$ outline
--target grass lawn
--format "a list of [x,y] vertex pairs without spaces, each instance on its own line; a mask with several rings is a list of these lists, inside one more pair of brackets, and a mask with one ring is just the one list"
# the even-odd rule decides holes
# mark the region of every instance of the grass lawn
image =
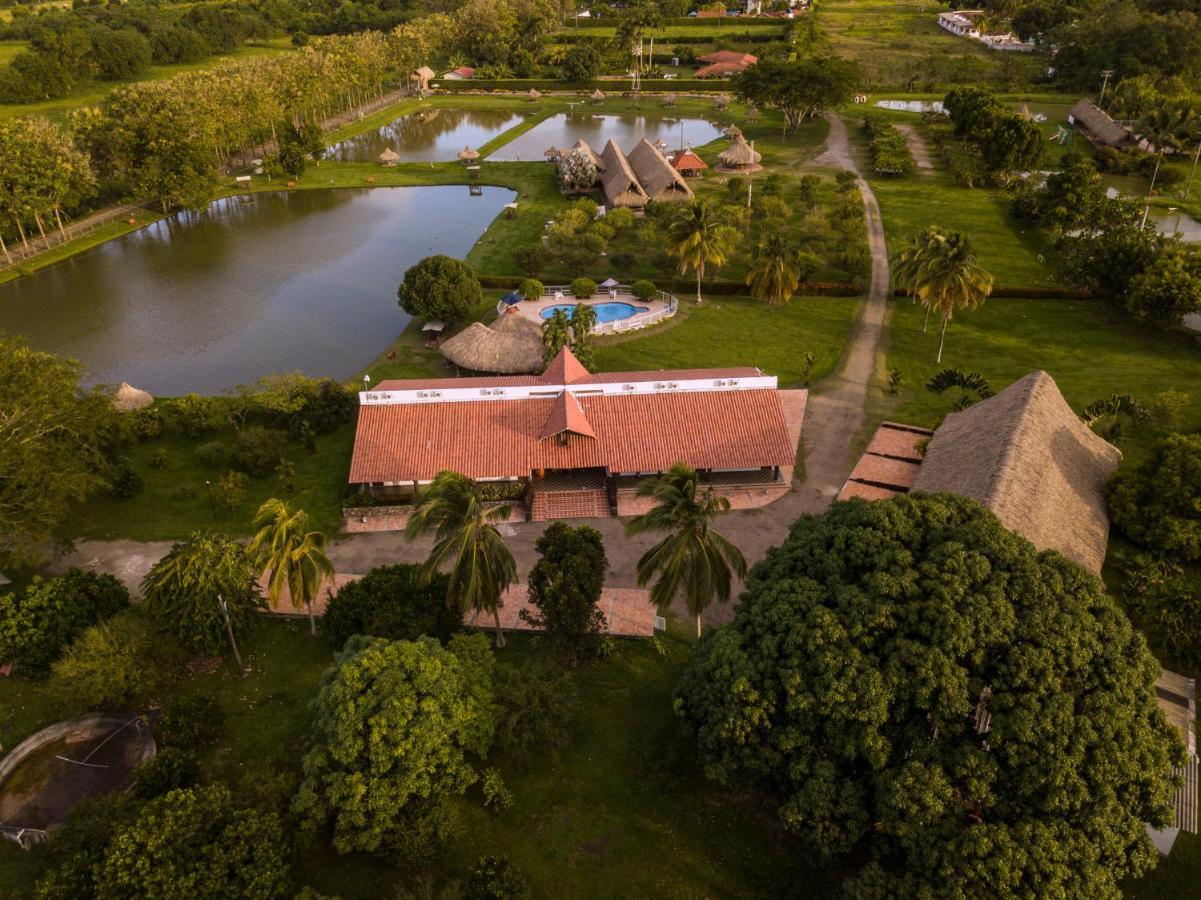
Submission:
[[[1053,375],[1069,403],[1079,412],[1087,404],[1115,393],[1129,393],[1149,405],[1162,390],[1175,389],[1192,393],[1191,404],[1182,411],[1179,427],[1186,430],[1201,427],[1201,349],[1194,338],[1168,333],[1140,325],[1098,303],[1090,301],[991,299],[978,311],[961,313],[950,325],[941,366],[935,362],[938,338],[936,322],[922,335],[922,310],[903,300],[892,303],[887,369],[899,368],[905,376],[898,406],[887,414],[898,421],[934,426],[952,407],[958,392],[936,395],[923,389],[927,379],[941,368],[954,367],[983,374],[997,391],[1032,371],[1042,369]],[[1128,457],[1139,458],[1156,436],[1155,430],[1149,426],[1130,430],[1119,446]]]
[[17,55],[28,47],[27,42],[21,41],[4,41],[0,43],[0,66],[6,65]]
[[[487,763],[497,767],[515,796],[515,807],[499,818],[482,811],[478,787],[461,803],[465,829],[432,872],[439,882],[463,878],[480,854],[505,854],[519,867],[539,897],[781,897],[801,882],[819,894],[831,888],[827,876],[807,863],[803,851],[779,838],[768,811],[752,800],[706,784],[671,711],[671,695],[691,646],[680,630],[662,640],[662,656],[647,642],[621,641],[616,655],[570,673],[580,700],[568,747],[523,763],[494,756]],[[229,782],[236,794],[251,800],[289,796],[294,788],[312,717],[308,704],[332,655],[327,642],[307,635],[307,622],[269,622],[249,644],[250,676],[243,682],[231,670],[172,678],[166,694],[211,693],[226,713],[226,735],[205,759],[206,776]],[[405,874],[380,857],[338,856],[323,845],[294,854],[295,888],[306,884],[349,900],[389,896]],[[44,686],[0,680],[0,709],[17,711],[19,722],[5,729],[6,744],[69,713],[47,701]],[[0,847],[0,897],[25,895],[40,869],[38,858],[9,845]],[[513,637],[497,659],[508,663],[547,654],[549,648],[527,638]]]
[[[288,36],[250,43],[230,53],[212,56],[198,62],[163,65],[152,65],[145,76],[127,81],[104,81],[89,79],[79,79],[71,93],[66,96],[30,104],[0,103],[0,119],[29,115],[40,115],[63,123],[71,111],[80,107],[97,105],[116,87],[130,81],[160,80],[182,72],[214,68],[230,60],[256,56],[272,56],[291,51],[292,47]],[[19,49],[9,54],[8,49],[12,44],[0,44],[0,65],[4,65]]]

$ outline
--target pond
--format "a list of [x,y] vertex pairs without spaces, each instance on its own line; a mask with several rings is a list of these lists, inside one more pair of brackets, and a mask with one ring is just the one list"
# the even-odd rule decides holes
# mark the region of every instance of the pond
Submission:
[[466,146],[477,149],[483,144],[522,121],[525,115],[511,110],[489,109],[457,109],[431,107],[398,119],[377,130],[358,135],[335,144],[327,149],[326,158],[338,161],[377,161],[380,154],[389,147],[398,154],[401,162],[443,162],[456,160],[459,152]]
[[25,336],[33,347],[81,360],[91,383],[127,382],[156,394],[211,393],[255,380],[266,373],[299,370],[315,376],[349,377],[383,351],[410,319],[398,306],[396,290],[407,268],[431,253],[463,257],[515,193],[486,186],[480,196],[470,196],[466,185],[275,192],[217,201],[201,212],[178,214],[0,287],[0,330]]
[[497,150],[489,158],[495,160],[542,161],[547,148],[569,149],[579,138],[585,140],[599,155],[610,138],[628,153],[643,136],[653,142],[662,138],[670,147],[703,145],[721,136],[720,127],[706,120],[698,118],[686,118],[660,113],[595,114],[578,111],[573,113],[552,116]]

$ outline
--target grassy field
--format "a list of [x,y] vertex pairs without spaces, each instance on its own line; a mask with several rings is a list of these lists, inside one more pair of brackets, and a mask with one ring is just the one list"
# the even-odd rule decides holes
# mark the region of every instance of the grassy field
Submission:
[[826,49],[859,62],[870,88],[918,91],[942,90],[956,84],[977,83],[1009,88],[1030,82],[1046,66],[1041,54],[994,53],[977,42],[949,34],[937,25],[937,13],[946,7],[940,3],[930,4],[920,0],[823,0],[816,5],[816,14]]
[[0,67],[7,65],[12,58],[27,48],[27,43],[19,41],[4,41],[0,43]]
[[[996,391],[1034,370],[1043,369],[1054,377],[1068,402],[1078,411],[1091,402],[1116,393],[1129,393],[1149,405],[1158,393],[1171,389],[1191,392],[1191,404],[1182,412],[1179,428],[1201,428],[1201,349],[1194,338],[1171,334],[1137,324],[1125,316],[1093,301],[990,299],[980,309],[957,316],[949,326],[942,364],[935,363],[938,338],[936,322],[922,335],[922,310],[905,301],[893,301],[887,367],[901,369],[905,380],[898,405],[887,413],[897,421],[934,426],[951,410],[959,392],[937,395],[923,389],[927,379],[941,368],[956,367],[985,376]],[[1139,459],[1158,432],[1150,426],[1128,430],[1119,446],[1128,457]]]
[[[70,112],[77,108],[99,104],[116,86],[127,82],[80,79],[71,93],[67,96],[31,104],[0,103],[0,119],[29,115],[40,115],[58,121],[65,121]],[[292,49],[289,37],[282,37],[251,43],[230,53],[213,56],[199,62],[164,65],[153,65],[146,76],[134,80],[140,81],[160,80],[182,72],[213,68],[231,60],[257,56],[274,56]],[[6,64],[11,57],[23,47],[9,53],[10,44],[0,44],[0,64]]]
[[[672,627],[660,655],[646,642],[621,641],[616,655],[569,673],[580,697],[568,747],[523,763],[493,755],[487,763],[497,767],[515,796],[515,807],[499,818],[482,811],[477,788],[461,802],[465,831],[431,873],[439,883],[462,878],[481,854],[505,854],[519,867],[539,897],[781,897],[800,882],[819,894],[831,887],[827,875],[809,864],[803,851],[778,837],[767,811],[749,797],[731,794],[706,783],[671,712],[671,696],[691,643]],[[311,639],[303,622],[270,622],[248,644],[251,675],[243,681],[230,671],[172,677],[164,696],[201,693],[215,696],[226,716],[225,738],[205,757],[205,775],[227,781],[243,799],[268,801],[291,795],[311,722],[309,703],[332,653],[324,638]],[[347,899],[388,897],[406,874],[381,857],[338,856],[322,844],[294,854],[295,888],[306,884]],[[56,705],[42,686],[4,678],[0,683],[1,738],[6,745],[71,712]],[[41,868],[39,858],[5,842],[0,847],[0,899],[25,896]],[[515,636],[497,658],[510,663],[547,655],[549,647]]]

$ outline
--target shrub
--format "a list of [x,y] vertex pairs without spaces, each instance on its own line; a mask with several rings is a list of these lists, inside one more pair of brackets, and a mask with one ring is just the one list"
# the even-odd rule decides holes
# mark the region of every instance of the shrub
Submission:
[[884,116],[876,114],[870,114],[864,118],[864,127],[868,134],[873,161],[873,169],[877,174],[889,176],[899,176],[911,173],[914,167],[905,135]]
[[449,323],[464,321],[484,302],[480,284],[473,271],[462,261],[443,255],[433,255],[422,260],[407,270],[398,291],[400,306],[410,315],[423,319],[440,319]]
[[241,472],[231,471],[220,477],[213,491],[216,502],[229,511],[236,509],[245,499],[248,490],[249,482],[247,475]]
[[166,401],[163,407],[166,416],[171,425],[176,431],[191,437],[199,436],[214,430],[222,424],[222,414],[214,398],[201,396],[193,392],[183,396]]
[[331,599],[321,623],[322,629],[335,647],[340,647],[355,633],[391,639],[414,640],[426,634],[445,644],[454,632],[461,628],[460,616],[447,604],[448,576],[438,573],[427,583],[422,580],[420,565],[399,564],[373,568],[364,577],[343,585]]
[[590,81],[600,72],[602,63],[601,55],[598,49],[590,43],[583,43],[570,47],[564,55],[562,68],[564,77],[567,81],[579,84]]
[[482,787],[485,807],[495,814],[500,815],[512,808],[514,801],[513,794],[504,781],[498,770],[490,768],[484,772]]
[[299,406],[288,418],[289,437],[296,439],[306,427],[311,434],[327,434],[353,419],[358,406],[357,394],[336,381],[328,379],[311,381],[300,391]]
[[481,856],[466,883],[463,894],[464,900],[523,900],[529,896],[528,886],[517,870],[507,858],[502,856]]
[[567,662],[574,667],[594,651],[599,638],[604,631],[605,619],[598,606],[608,564],[602,538],[597,530],[588,526],[571,527],[562,522],[554,522],[537,538],[536,545],[540,557],[529,573],[529,602],[536,612],[521,611],[521,618],[536,628],[542,629],[564,652]]
[[625,207],[617,207],[607,213],[604,220],[608,225],[617,231],[623,231],[632,227],[635,222],[635,217],[633,211]]
[[53,665],[52,690],[79,708],[90,709],[121,708],[141,705],[151,697],[162,675],[179,663],[182,655],[174,643],[155,631],[153,624],[140,609],[131,608],[85,630]]
[[191,788],[200,782],[200,770],[198,758],[192,752],[174,747],[169,747],[161,750],[137,768],[134,777],[133,794],[143,800],[149,800],[167,793],[172,790]]
[[[513,253],[513,258],[519,269],[531,275],[536,275],[544,269],[549,262],[550,254],[546,247],[539,243],[535,243],[520,248]],[[489,284],[493,287],[517,287],[512,283],[504,284]]]
[[212,441],[199,445],[194,452],[197,459],[202,465],[212,469],[222,468],[228,460],[228,448],[222,441]]
[[534,300],[542,296],[545,288],[542,282],[535,278],[531,277],[523,280],[517,290],[525,300]]
[[65,823],[54,834],[44,851],[50,858],[51,866],[38,881],[34,895],[39,900],[78,900],[95,897],[93,870],[102,860],[105,851],[114,834],[126,827],[136,819],[143,803],[131,792],[119,792],[85,798],[72,808]]
[[168,461],[168,455],[165,448],[160,447],[154,451],[149,460],[149,465],[156,470],[161,470],[165,469]]
[[165,746],[194,750],[213,745],[224,734],[224,712],[215,698],[208,694],[193,694],[175,697],[163,710],[159,725],[160,741]]
[[629,273],[637,263],[637,259],[633,253],[622,251],[610,255],[609,259],[611,270],[615,273],[620,275]]
[[597,285],[595,281],[586,277],[578,277],[571,282],[571,289],[574,296],[578,299],[587,299],[596,293]]
[[497,716],[496,745],[501,752],[519,759],[528,759],[544,750],[559,751],[570,742],[570,725],[578,706],[578,695],[573,681],[554,663],[527,661],[519,665],[501,664],[496,667],[494,679]]
[[1148,460],[1135,467],[1123,466],[1110,484],[1108,492],[1110,512],[1114,524],[1132,541],[1155,553],[1190,561],[1201,560],[1201,435],[1170,434],[1155,445]]
[[145,486],[144,480],[134,468],[128,459],[121,458],[114,465],[110,479],[111,489],[116,496],[122,498],[131,498],[141,493]]
[[234,465],[253,476],[261,477],[272,473],[287,452],[287,439],[283,432],[258,426],[249,426],[241,431],[236,438],[231,460]]
[[159,406],[148,406],[128,412],[122,418],[129,435],[135,440],[140,441],[150,440],[160,435],[163,428],[163,415]]
[[1179,419],[1180,412],[1191,404],[1191,396],[1187,393],[1170,389],[1156,395],[1151,408],[1152,417],[1160,427],[1165,429],[1173,427]]
[[33,677],[45,675],[53,662],[76,637],[92,626],[108,619],[129,606],[129,595],[123,584],[111,575],[88,572],[73,568],[64,576],[48,579],[36,576],[25,590],[0,593],[0,662],[14,661],[21,674]]
[[654,297],[657,293],[657,289],[654,283],[646,279],[638,279],[631,284],[631,292],[633,296],[641,300],[648,300]]

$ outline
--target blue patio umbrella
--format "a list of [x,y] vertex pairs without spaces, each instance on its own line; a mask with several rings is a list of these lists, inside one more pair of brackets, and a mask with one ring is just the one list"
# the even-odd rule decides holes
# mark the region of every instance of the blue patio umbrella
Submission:
[[502,298],[502,302],[508,305],[515,305],[521,302],[523,299],[522,295],[517,291],[513,291]]

